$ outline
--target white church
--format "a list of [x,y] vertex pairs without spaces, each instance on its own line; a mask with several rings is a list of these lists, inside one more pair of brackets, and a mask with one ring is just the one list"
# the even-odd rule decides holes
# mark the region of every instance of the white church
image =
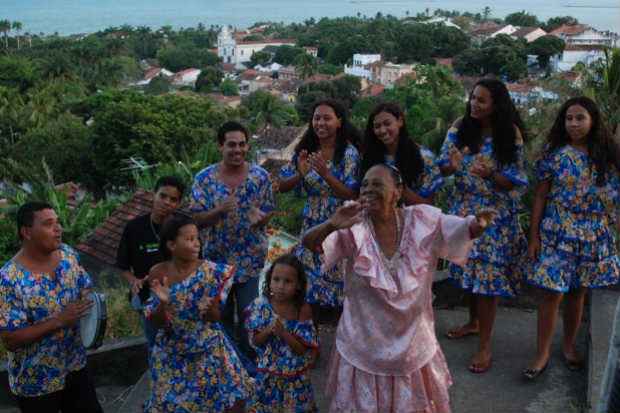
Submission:
[[217,53],[224,63],[234,64],[237,68],[242,68],[243,63],[249,62],[253,53],[261,51],[268,46],[279,46],[286,45],[295,46],[295,41],[292,39],[273,39],[254,41],[237,40],[234,35],[230,30],[228,26],[224,26],[218,36],[217,43]]

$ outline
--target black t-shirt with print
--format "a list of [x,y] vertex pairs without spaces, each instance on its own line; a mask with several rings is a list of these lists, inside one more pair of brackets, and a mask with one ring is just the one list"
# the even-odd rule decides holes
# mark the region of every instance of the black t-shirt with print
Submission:
[[[132,271],[136,278],[143,279],[154,265],[163,261],[163,258],[159,251],[159,236],[160,226],[151,221],[150,214],[146,214],[138,217],[128,222],[124,230],[117,252],[117,265],[121,270]],[[148,299],[150,292],[146,282],[139,294],[142,302],[144,302]]]

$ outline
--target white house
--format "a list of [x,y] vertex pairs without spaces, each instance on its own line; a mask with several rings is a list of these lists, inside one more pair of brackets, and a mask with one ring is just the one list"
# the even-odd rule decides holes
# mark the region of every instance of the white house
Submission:
[[494,22],[490,21],[491,22],[484,22],[475,27],[470,31],[470,35],[475,43],[480,44],[486,40],[497,36],[501,34],[511,35],[519,29],[511,24],[505,25],[500,25]]
[[171,78],[174,74],[174,73],[164,68],[154,67],[150,67],[147,71],[146,69],[143,79],[132,84],[138,86],[145,86],[149,84],[155,77],[161,76],[167,78]]
[[578,63],[582,63],[586,65],[590,65],[600,59],[604,59],[604,52],[605,46],[599,45],[585,45],[567,44],[563,52],[560,54],[553,56],[550,62],[553,71],[570,71]]
[[542,29],[538,27],[528,27],[522,26],[524,27],[518,27],[517,30],[510,35],[512,38],[517,39],[521,38],[525,39],[528,44],[539,38],[548,34]]
[[388,63],[371,65],[371,69],[372,75],[371,80],[384,86],[388,87],[392,87],[396,81],[404,76],[414,72],[414,65],[408,64],[396,64],[389,62]]
[[436,16],[428,20],[421,21],[421,23],[428,24],[440,24],[444,25],[448,27],[452,27],[461,30],[459,26],[454,23],[453,23],[451,19],[447,17]]
[[583,24],[576,25],[563,25],[552,31],[551,34],[560,38],[568,45],[595,45],[611,47],[616,47],[619,41],[619,37],[617,33],[599,31]]
[[172,84],[178,86],[189,86],[194,87],[198,77],[202,71],[199,69],[191,68],[187,69],[177,72],[172,78]]
[[372,77],[371,65],[380,62],[382,58],[380,54],[353,54],[353,62],[352,66],[345,65],[344,70],[345,74],[353,75],[353,76],[365,78],[370,80]]
[[267,66],[257,65],[253,69],[259,72],[265,73],[269,73],[278,72],[282,67],[283,66],[279,64],[275,62]]
[[559,97],[556,93],[546,90],[541,87],[528,84],[514,83],[507,83],[506,86],[509,92],[511,98],[516,105],[521,106],[525,106],[539,102],[544,102],[555,101],[559,99]]
[[294,46],[296,42],[292,39],[275,39],[251,41],[237,40],[230,31],[228,27],[224,26],[218,35],[217,44],[217,53],[224,63],[232,63],[239,67],[244,63],[249,62],[253,54],[260,51],[269,46],[278,46],[287,45]]

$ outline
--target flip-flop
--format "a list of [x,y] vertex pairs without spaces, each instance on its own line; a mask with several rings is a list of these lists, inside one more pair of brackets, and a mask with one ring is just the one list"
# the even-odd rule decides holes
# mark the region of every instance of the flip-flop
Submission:
[[468,366],[468,370],[472,373],[477,374],[481,374],[485,373],[491,368],[492,364],[492,359],[491,357],[485,365],[479,364],[475,364],[473,363]]
[[479,335],[479,331],[473,330],[466,330],[462,328],[458,328],[449,331],[444,334],[447,338],[452,340],[464,338],[468,336],[477,335]]
[[581,359],[572,359],[568,358],[564,353],[563,356],[564,363],[568,369],[568,370],[573,371],[577,371],[581,370],[584,366],[584,361]]
[[544,373],[544,372],[547,368],[549,364],[549,359],[544,366],[540,369],[527,368],[522,371],[524,378],[530,381],[534,381]]

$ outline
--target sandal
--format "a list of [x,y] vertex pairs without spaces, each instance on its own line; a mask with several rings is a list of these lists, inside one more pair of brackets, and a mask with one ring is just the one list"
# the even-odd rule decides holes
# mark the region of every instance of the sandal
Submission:
[[476,335],[480,334],[478,330],[468,329],[464,327],[461,327],[447,331],[445,335],[448,339],[452,339],[451,340],[464,338],[468,336]]
[[489,358],[488,362],[484,364],[475,364],[473,363],[468,366],[468,370],[472,373],[477,374],[481,374],[485,373],[491,368],[492,364],[492,358]]
[[542,375],[543,373],[547,368],[549,364],[549,359],[544,366],[540,369],[528,368],[524,369],[522,373],[524,377],[525,378],[530,381],[535,381],[538,377]]
[[565,366],[571,371],[577,371],[581,370],[584,366],[584,362],[583,359],[576,358],[574,359],[567,357],[566,354],[563,354],[563,358]]

